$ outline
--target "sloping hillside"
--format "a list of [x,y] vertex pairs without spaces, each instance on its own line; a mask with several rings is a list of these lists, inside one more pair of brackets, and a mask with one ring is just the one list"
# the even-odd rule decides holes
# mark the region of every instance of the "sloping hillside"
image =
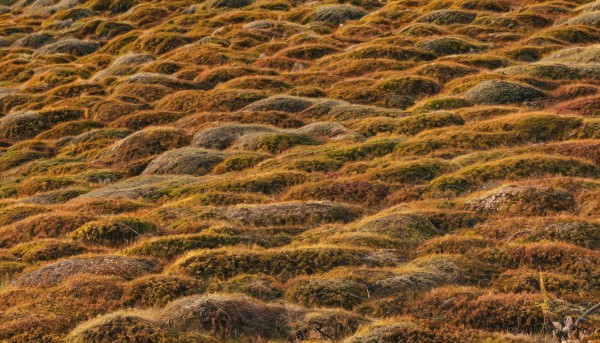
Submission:
[[[0,342],[322,342],[561,342],[555,328],[571,315],[574,322],[600,301],[600,1],[425,0],[0,0]],[[569,334],[572,343],[600,340],[600,315],[588,312]]]

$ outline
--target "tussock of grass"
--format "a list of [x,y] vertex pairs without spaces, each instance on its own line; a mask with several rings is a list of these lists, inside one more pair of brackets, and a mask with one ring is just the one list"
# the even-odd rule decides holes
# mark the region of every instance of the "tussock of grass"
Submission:
[[193,330],[203,332],[212,332],[222,339],[234,339],[242,336],[268,339],[285,338],[289,333],[290,328],[288,322],[292,318],[299,316],[302,312],[293,308],[289,308],[279,305],[265,304],[242,297],[232,297],[213,295],[209,297],[197,296],[185,297],[169,304],[161,313],[161,321],[166,322],[168,326],[188,330]]
[[170,128],[149,128],[135,133],[117,142],[101,156],[101,159],[107,162],[127,163],[142,158],[158,154],[167,150],[181,147],[189,143],[189,137],[183,131]]
[[418,22],[426,23],[430,23],[440,25],[464,24],[468,24],[472,22],[476,18],[476,14],[471,12],[455,10],[437,10],[422,16],[417,19]]
[[0,119],[0,137],[15,140],[22,140],[27,138],[31,138],[44,131],[61,122],[77,119],[80,119],[83,115],[83,111],[70,109],[62,109],[58,110],[54,110],[38,112],[25,112],[12,114]]
[[504,213],[540,215],[572,211],[576,204],[573,195],[566,191],[553,188],[523,187],[514,186],[508,186],[490,192],[480,197],[472,199],[466,203],[466,208],[484,213],[495,213],[497,212]]
[[310,184],[305,184],[296,186],[289,190],[285,197],[288,199],[305,200],[309,199],[318,200],[323,200],[370,205],[377,204],[384,200],[389,193],[389,188],[382,183],[370,182],[365,180],[349,181],[327,181]]
[[296,303],[309,307],[340,307],[349,310],[364,301],[368,298],[368,290],[364,285],[351,281],[346,281],[331,279],[321,279],[300,277],[289,281],[286,285],[289,290],[286,294],[286,298]]
[[79,243],[67,240],[49,239],[44,240],[38,240],[34,242],[22,243],[11,248],[11,252],[20,259],[26,262],[45,261],[81,254],[87,252],[87,248]]
[[330,5],[328,6],[323,6],[316,9],[312,19],[316,21],[321,21],[329,23],[334,25],[338,25],[343,23],[349,20],[357,20],[361,18],[368,13],[364,10],[357,7],[345,5]]
[[474,185],[479,185],[491,182],[497,182],[503,180],[516,180],[535,177],[541,177],[554,174],[557,175],[583,177],[595,177],[599,173],[595,165],[574,159],[567,159],[551,157],[542,155],[538,156],[534,156],[511,157],[486,163],[477,164],[476,166],[467,167],[453,174],[441,177],[432,182],[432,186],[444,190],[449,189],[458,192],[466,191]]
[[263,273],[279,277],[284,279],[303,274],[312,274],[326,271],[339,266],[348,265],[362,265],[365,252],[360,250],[331,247],[305,247],[303,248],[259,251],[218,249],[214,250],[202,250],[188,254],[177,261],[171,268],[187,275],[202,278],[210,278],[227,279],[242,273]]
[[540,98],[542,98],[546,95],[541,91],[532,87],[504,81],[484,81],[468,91],[465,95],[467,100],[477,104],[500,104],[521,103],[531,101]]
[[83,274],[106,275],[116,275],[125,279],[132,279],[145,274],[149,273],[157,268],[157,264],[153,261],[148,259],[119,257],[107,255],[103,256],[80,257],[64,260],[47,265],[37,270],[24,275],[14,281],[14,285],[21,286],[46,287],[55,285],[72,276]]
[[125,289],[126,304],[129,306],[137,306],[145,308],[149,308],[163,306],[171,301],[181,297],[202,293],[206,290],[206,285],[195,279],[176,276],[165,276],[157,274],[155,275],[149,275],[133,280],[126,284]]
[[155,158],[144,170],[144,174],[153,175],[162,175],[166,174],[173,175],[180,175],[182,174],[199,176],[210,172],[213,166],[222,161],[224,157],[223,154],[204,149],[187,147],[177,149],[168,151]]
[[229,217],[242,223],[257,226],[288,225],[317,225],[318,223],[341,222],[349,222],[359,217],[363,212],[360,208],[352,207],[341,204],[325,201],[320,202],[290,202],[278,204],[268,205],[238,206],[227,209],[226,213]]
[[140,220],[136,218],[120,217],[116,217],[108,220],[96,221],[89,222],[70,233],[70,237],[76,240],[93,245],[98,245],[117,246],[130,243],[138,238],[155,230],[154,224]]
[[188,339],[172,331],[161,328],[158,323],[141,315],[135,313],[117,312],[89,321],[74,329],[67,338],[68,342],[78,343],[92,340],[96,342],[112,342],[122,340],[126,340],[172,342],[190,342],[194,341],[192,338]]
[[[468,290],[462,294],[437,294],[454,290],[441,289],[426,296],[424,302],[432,304],[427,307],[432,309],[432,317],[445,312],[444,319],[457,324],[475,328],[484,328],[496,331],[511,329],[518,333],[526,333],[539,332],[544,324],[544,316],[540,305],[543,301],[542,296],[538,294],[521,293],[513,294],[469,294]],[[451,301],[440,305],[440,296],[446,297],[450,295],[454,295]],[[485,318],[495,318],[487,323]]]
[[88,55],[94,52],[100,48],[100,44],[96,42],[88,41],[84,41],[76,39],[64,39],[56,42],[45,45],[36,51],[37,54],[59,54],[63,53],[70,54],[77,56],[83,56]]
[[232,246],[243,242],[244,240],[240,238],[221,234],[202,234],[180,235],[175,235],[164,237],[153,238],[139,243],[129,248],[125,252],[129,255],[140,255],[151,256],[159,258],[172,258],[191,250],[216,248],[224,246]]
[[400,320],[376,322],[370,325],[366,325],[360,329],[356,334],[348,339],[349,342],[356,343],[363,343],[375,341],[382,339],[389,341],[416,340],[416,341],[437,343],[438,342],[475,342],[481,339],[477,332],[469,330],[462,330],[461,334],[454,333],[452,328],[438,325],[427,324],[415,322],[409,318],[404,320]]

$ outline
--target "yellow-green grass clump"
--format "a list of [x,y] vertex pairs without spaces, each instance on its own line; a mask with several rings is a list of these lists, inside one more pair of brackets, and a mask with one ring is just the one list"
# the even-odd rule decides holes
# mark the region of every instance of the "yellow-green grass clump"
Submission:
[[70,235],[73,239],[89,244],[94,245],[119,246],[119,245],[128,244],[142,236],[149,234],[155,230],[155,225],[149,222],[141,220],[137,218],[121,217],[115,217],[107,220],[103,220],[90,222],[73,231]]
[[322,246],[290,249],[281,249],[258,251],[235,249],[200,250],[189,254],[180,259],[172,266],[172,270],[198,278],[208,278],[227,279],[242,273],[264,273],[285,279],[296,275],[311,274],[327,271],[338,266],[349,265],[360,265],[364,263],[365,251],[361,250]]

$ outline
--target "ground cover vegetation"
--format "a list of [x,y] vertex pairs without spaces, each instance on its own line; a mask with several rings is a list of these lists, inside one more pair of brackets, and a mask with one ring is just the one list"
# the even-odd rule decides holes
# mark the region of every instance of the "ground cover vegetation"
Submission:
[[600,1],[588,0],[74,0],[0,0],[0,342],[357,342],[600,342],[600,272]]

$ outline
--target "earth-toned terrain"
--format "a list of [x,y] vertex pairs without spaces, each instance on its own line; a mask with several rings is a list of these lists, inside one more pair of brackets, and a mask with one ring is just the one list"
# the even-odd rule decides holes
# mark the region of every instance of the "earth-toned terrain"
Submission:
[[486,0],[319,0],[0,0],[0,342],[425,342],[599,342],[600,316],[593,307],[600,302],[600,1]]

